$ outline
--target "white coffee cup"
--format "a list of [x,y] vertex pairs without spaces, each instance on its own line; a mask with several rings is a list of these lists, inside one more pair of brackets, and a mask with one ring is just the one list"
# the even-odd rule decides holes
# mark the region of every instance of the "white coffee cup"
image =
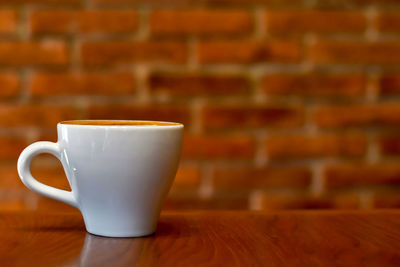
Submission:
[[[162,204],[171,186],[177,170],[182,147],[183,131],[183,125],[178,123],[146,121],[106,121],[89,120],[85,121],[67,121],[57,124],[58,136],[58,142],[36,142],[27,147],[21,154],[18,161],[18,172],[22,181],[29,189],[43,195],[66,203],[78,208],[81,212],[88,232],[96,235],[112,237],[133,237],[149,235],[154,233],[159,216]],[[32,159],[37,155],[42,153],[48,153],[53,155],[61,161],[72,191],[67,191],[54,188],[38,182],[31,174],[30,169]]]

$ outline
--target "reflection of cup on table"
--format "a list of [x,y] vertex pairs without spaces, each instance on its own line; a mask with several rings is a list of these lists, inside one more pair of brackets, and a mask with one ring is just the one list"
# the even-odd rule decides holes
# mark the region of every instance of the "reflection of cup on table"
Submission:
[[[182,145],[183,125],[178,123],[142,121],[89,121],[66,121],[58,124],[58,143],[38,142],[31,145],[22,152],[18,161],[18,171],[22,181],[30,189],[41,194],[64,202],[78,208],[81,212],[88,232],[102,236],[123,237],[142,236],[152,234],[155,230],[162,203],[173,181],[178,166]],[[30,165],[33,158],[40,153],[51,153],[61,161],[72,190],[71,192],[54,188],[43,184],[34,179],[30,172]]]
[[79,266],[104,266],[111,265],[116,266],[120,265],[133,266],[139,262],[145,240],[145,238],[131,239],[111,239],[87,234],[84,245],[79,258]]

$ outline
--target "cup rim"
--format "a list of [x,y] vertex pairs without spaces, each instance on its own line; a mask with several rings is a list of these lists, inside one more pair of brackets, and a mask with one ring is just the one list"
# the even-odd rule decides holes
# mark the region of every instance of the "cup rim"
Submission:
[[[99,119],[93,120],[89,119],[87,120],[67,120],[59,122],[57,125],[61,126],[76,127],[97,127],[104,128],[108,127],[117,128],[124,128],[122,127],[129,128],[183,128],[184,126],[182,123],[162,121],[144,120],[108,120],[110,119],[104,120]],[[144,123],[137,125],[128,123]],[[105,124],[95,124],[101,122]],[[115,122],[116,124],[110,124]],[[120,125],[117,123],[121,123]]]

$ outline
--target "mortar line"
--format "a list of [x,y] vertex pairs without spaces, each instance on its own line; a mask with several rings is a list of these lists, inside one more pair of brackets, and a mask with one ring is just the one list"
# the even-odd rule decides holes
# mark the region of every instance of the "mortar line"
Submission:
[[325,167],[322,161],[318,160],[319,161],[315,161],[310,164],[312,174],[312,178],[310,187],[310,191],[311,195],[315,196],[319,196],[323,195],[325,186],[325,181],[323,173],[324,167]]
[[368,6],[364,11],[364,12],[366,19],[366,25],[365,36],[366,40],[371,41],[375,41],[378,39],[379,35],[379,33],[377,29],[377,21],[376,23],[377,14],[378,12],[376,7],[374,6]]
[[255,39],[264,39],[268,36],[266,24],[266,16],[268,16],[268,15],[264,9],[263,7],[259,6],[255,8],[254,9],[252,13],[254,28],[253,35]]
[[150,25],[149,27],[150,21],[150,12],[148,7],[142,7],[138,10],[139,18],[139,24],[138,28],[134,37],[135,40],[139,41],[143,41],[149,39],[150,35]]
[[198,190],[198,194],[201,199],[207,199],[211,198],[214,192],[214,189],[212,183],[212,179],[214,168],[213,164],[212,163],[206,164],[208,163],[204,163],[200,164],[200,166],[201,171],[202,175],[201,183]]

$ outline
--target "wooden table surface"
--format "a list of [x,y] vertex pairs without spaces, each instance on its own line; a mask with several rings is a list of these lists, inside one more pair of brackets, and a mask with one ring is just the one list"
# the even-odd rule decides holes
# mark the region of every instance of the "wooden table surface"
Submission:
[[36,212],[0,213],[0,266],[187,266],[191,267],[196,266],[400,266],[400,210],[388,210],[386,211],[297,211],[275,212],[228,211],[166,212],[162,214],[155,235],[141,238],[107,238],[95,236],[85,232],[82,219],[79,213],[40,213]]

